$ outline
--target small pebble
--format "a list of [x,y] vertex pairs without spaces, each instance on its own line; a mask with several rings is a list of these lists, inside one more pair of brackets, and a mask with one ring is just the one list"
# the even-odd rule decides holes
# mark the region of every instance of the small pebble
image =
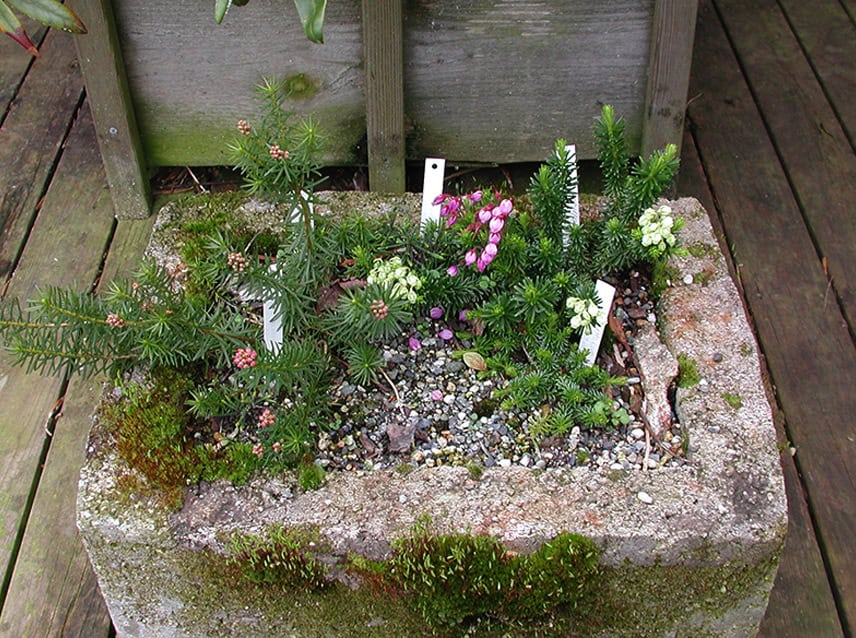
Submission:
[[654,502],[652,497],[645,491],[641,491],[637,493],[637,498],[642,502],[646,504],[651,504]]

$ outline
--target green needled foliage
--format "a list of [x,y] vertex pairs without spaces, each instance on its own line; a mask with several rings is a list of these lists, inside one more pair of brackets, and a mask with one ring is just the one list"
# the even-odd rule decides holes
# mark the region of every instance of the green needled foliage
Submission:
[[317,125],[311,119],[295,120],[295,112],[287,107],[289,90],[286,82],[266,79],[257,87],[257,96],[263,107],[257,126],[240,119],[238,129],[241,134],[229,147],[234,163],[245,179],[245,188],[252,194],[257,194],[275,201],[288,203],[294,213],[295,220],[303,226],[308,250],[312,249],[311,235],[314,221],[311,209],[316,188],[324,181],[320,173],[320,154],[323,142]]
[[572,190],[576,185],[576,179],[572,173],[566,141],[560,139],[555,142],[554,151],[545,164],[541,166],[531,181],[529,191],[533,209],[538,219],[543,234],[558,246],[563,244],[563,233],[569,226],[565,209],[573,203]]
[[15,364],[37,373],[58,374],[75,371],[87,376],[102,372],[115,372],[139,364],[155,367],[179,367],[194,362],[211,362],[217,365],[227,365],[234,349],[254,341],[254,332],[233,306],[210,306],[176,288],[170,275],[151,263],[146,263],[133,281],[114,282],[105,295],[95,296],[88,293],[53,287],[46,288],[29,309],[24,310],[16,300],[0,304],[0,335]]

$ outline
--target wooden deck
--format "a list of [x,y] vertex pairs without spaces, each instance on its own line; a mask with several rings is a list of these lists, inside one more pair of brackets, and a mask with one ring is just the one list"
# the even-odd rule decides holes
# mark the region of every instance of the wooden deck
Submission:
[[[856,632],[856,379],[856,211],[856,20],[856,0],[702,0],[699,17],[679,194],[697,196],[716,219],[756,328],[778,407],[790,510],[790,532],[761,634],[765,638],[852,638]],[[0,38],[0,281],[3,295],[32,296],[38,285],[57,284],[93,289],[137,264],[151,222],[115,222],[70,37],[63,33],[38,31],[42,58],[35,63],[8,38]],[[97,389],[93,383],[26,376],[0,362],[0,637],[60,636],[98,638],[111,635],[110,623],[74,526],[76,476],[85,452],[88,417]]]

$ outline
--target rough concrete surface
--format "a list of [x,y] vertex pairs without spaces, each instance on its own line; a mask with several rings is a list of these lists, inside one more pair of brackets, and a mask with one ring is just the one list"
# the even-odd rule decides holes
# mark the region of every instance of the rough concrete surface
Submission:
[[[304,494],[287,478],[256,481],[242,488],[219,483],[188,487],[183,510],[168,516],[141,500],[128,502],[116,496],[115,479],[119,463],[109,443],[94,444],[80,480],[78,523],[120,636],[195,636],[214,630],[182,626],[186,601],[170,582],[177,578],[171,570],[182,562],[179,551],[208,549],[223,553],[223,539],[235,530],[258,532],[275,523],[316,525],[334,557],[353,552],[378,560],[389,555],[390,541],[427,513],[440,530],[496,535],[513,550],[526,553],[561,532],[575,532],[591,538],[601,549],[603,563],[617,571],[642,566],[716,567],[734,562],[746,565],[771,564],[760,579],[747,584],[746,595],[728,608],[712,610],[702,606],[663,635],[750,636],[762,617],[787,525],[786,502],[773,422],[760,375],[757,346],[707,218],[699,203],[689,198],[671,202],[675,215],[687,219],[680,238],[695,256],[674,258],[675,277],[658,304],[656,330],[673,358],[680,354],[695,361],[702,381],[676,394],[682,435],[688,438],[688,461],[683,467],[631,472],[601,472],[587,467],[539,472],[520,467],[486,469],[479,481],[471,479],[466,469],[458,467],[421,468],[403,476],[390,471],[330,474],[322,489]],[[657,606],[640,591],[637,604]],[[292,627],[280,635],[307,635]],[[236,629],[229,635],[260,635]],[[630,635],[617,630],[602,635]]]

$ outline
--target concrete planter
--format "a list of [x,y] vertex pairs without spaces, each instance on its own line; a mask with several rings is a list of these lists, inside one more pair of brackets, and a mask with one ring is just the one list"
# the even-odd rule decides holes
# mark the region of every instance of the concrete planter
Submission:
[[[706,215],[697,201],[684,199],[672,205],[688,222],[680,235],[693,256],[673,259],[673,287],[665,292],[658,307],[657,331],[667,351],[695,361],[702,381],[677,393],[677,408],[683,436],[689,440],[688,461],[683,467],[617,473],[582,468],[538,472],[523,468],[490,468],[476,481],[461,467],[423,468],[402,476],[390,471],[331,474],[321,490],[304,494],[286,479],[260,480],[239,488],[222,483],[187,487],[184,508],[171,515],[144,498],[121,496],[116,479],[127,471],[105,434],[95,424],[88,460],[81,473],[77,521],[119,636],[437,636],[400,598],[375,592],[355,578],[342,576],[349,584],[319,593],[236,586],[223,565],[224,540],[235,531],[258,533],[275,524],[317,530],[319,559],[335,566],[354,554],[378,560],[389,556],[390,542],[427,514],[441,531],[494,535],[514,552],[530,553],[561,532],[575,532],[591,539],[601,548],[604,569],[587,604],[544,620],[542,636],[754,636],[766,606],[786,530],[787,510],[775,432],[758,365],[757,347]],[[525,626],[535,632],[538,622]]]

